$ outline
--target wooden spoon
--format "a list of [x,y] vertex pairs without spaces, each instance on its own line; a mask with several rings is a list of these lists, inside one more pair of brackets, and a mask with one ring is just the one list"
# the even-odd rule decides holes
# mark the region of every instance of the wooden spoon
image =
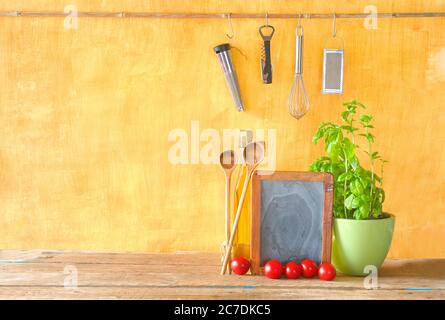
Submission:
[[225,174],[226,183],[225,184],[225,227],[226,239],[223,245],[223,253],[225,254],[227,250],[227,246],[229,241],[230,235],[230,187],[231,177],[232,173],[236,166],[236,159],[235,154],[233,150],[226,150],[220,154],[220,164]]
[[255,169],[264,158],[264,142],[252,142],[245,147],[243,152],[244,162],[247,167],[247,172],[242,191],[235,218],[230,235],[230,237],[226,252],[224,258],[220,274],[224,275],[226,270],[234,239],[241,213],[241,211],[244,201],[249,182]]

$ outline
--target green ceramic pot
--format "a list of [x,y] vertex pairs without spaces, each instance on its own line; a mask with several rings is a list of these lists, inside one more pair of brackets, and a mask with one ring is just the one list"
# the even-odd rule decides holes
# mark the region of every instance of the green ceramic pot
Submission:
[[368,275],[364,272],[364,268],[369,265],[380,267],[385,259],[390,247],[392,239],[395,221],[394,215],[385,214],[386,218],[371,220],[365,220],[343,219],[334,218],[333,227],[332,258],[332,262],[338,271],[345,274],[359,276]]

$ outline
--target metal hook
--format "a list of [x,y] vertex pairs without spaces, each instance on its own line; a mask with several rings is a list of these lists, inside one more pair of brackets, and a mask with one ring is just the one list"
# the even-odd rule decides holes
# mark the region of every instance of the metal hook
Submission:
[[302,14],[300,13],[299,15],[297,29],[297,35],[302,35],[303,33],[303,26],[301,24]]
[[264,25],[269,26],[268,19],[268,14],[266,11],[266,24]]
[[336,36],[336,32],[337,34],[336,27],[336,15],[334,12],[333,19],[333,34],[332,34],[335,39]]
[[230,34],[226,33],[226,36],[230,39],[232,39],[234,36],[234,31],[232,23],[231,18],[232,13],[227,13],[229,14],[226,14],[227,19],[228,17],[228,21],[230,32]]

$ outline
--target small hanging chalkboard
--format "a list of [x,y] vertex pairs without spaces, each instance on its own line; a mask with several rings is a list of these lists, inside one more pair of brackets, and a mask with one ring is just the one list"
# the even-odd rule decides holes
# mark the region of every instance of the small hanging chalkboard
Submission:
[[275,259],[280,260],[283,264],[293,260],[299,262],[305,258],[314,259],[317,263],[324,262],[330,262],[331,246],[332,205],[333,201],[333,177],[328,173],[296,172],[272,172],[258,171],[253,175],[252,188],[252,222],[251,245],[252,273],[257,274],[262,273],[262,267],[268,260]]

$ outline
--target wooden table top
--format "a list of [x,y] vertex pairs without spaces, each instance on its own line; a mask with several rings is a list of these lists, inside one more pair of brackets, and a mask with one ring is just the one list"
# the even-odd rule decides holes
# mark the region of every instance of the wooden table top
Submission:
[[[378,289],[364,289],[364,278],[338,275],[335,281],[327,282],[316,279],[282,280],[271,280],[261,276],[253,276],[219,275],[219,255],[204,253],[149,254],[145,253],[105,253],[53,251],[0,251],[0,299],[196,299],[445,299],[445,259],[414,260],[387,260],[378,275]],[[77,277],[77,287],[73,286]]]

